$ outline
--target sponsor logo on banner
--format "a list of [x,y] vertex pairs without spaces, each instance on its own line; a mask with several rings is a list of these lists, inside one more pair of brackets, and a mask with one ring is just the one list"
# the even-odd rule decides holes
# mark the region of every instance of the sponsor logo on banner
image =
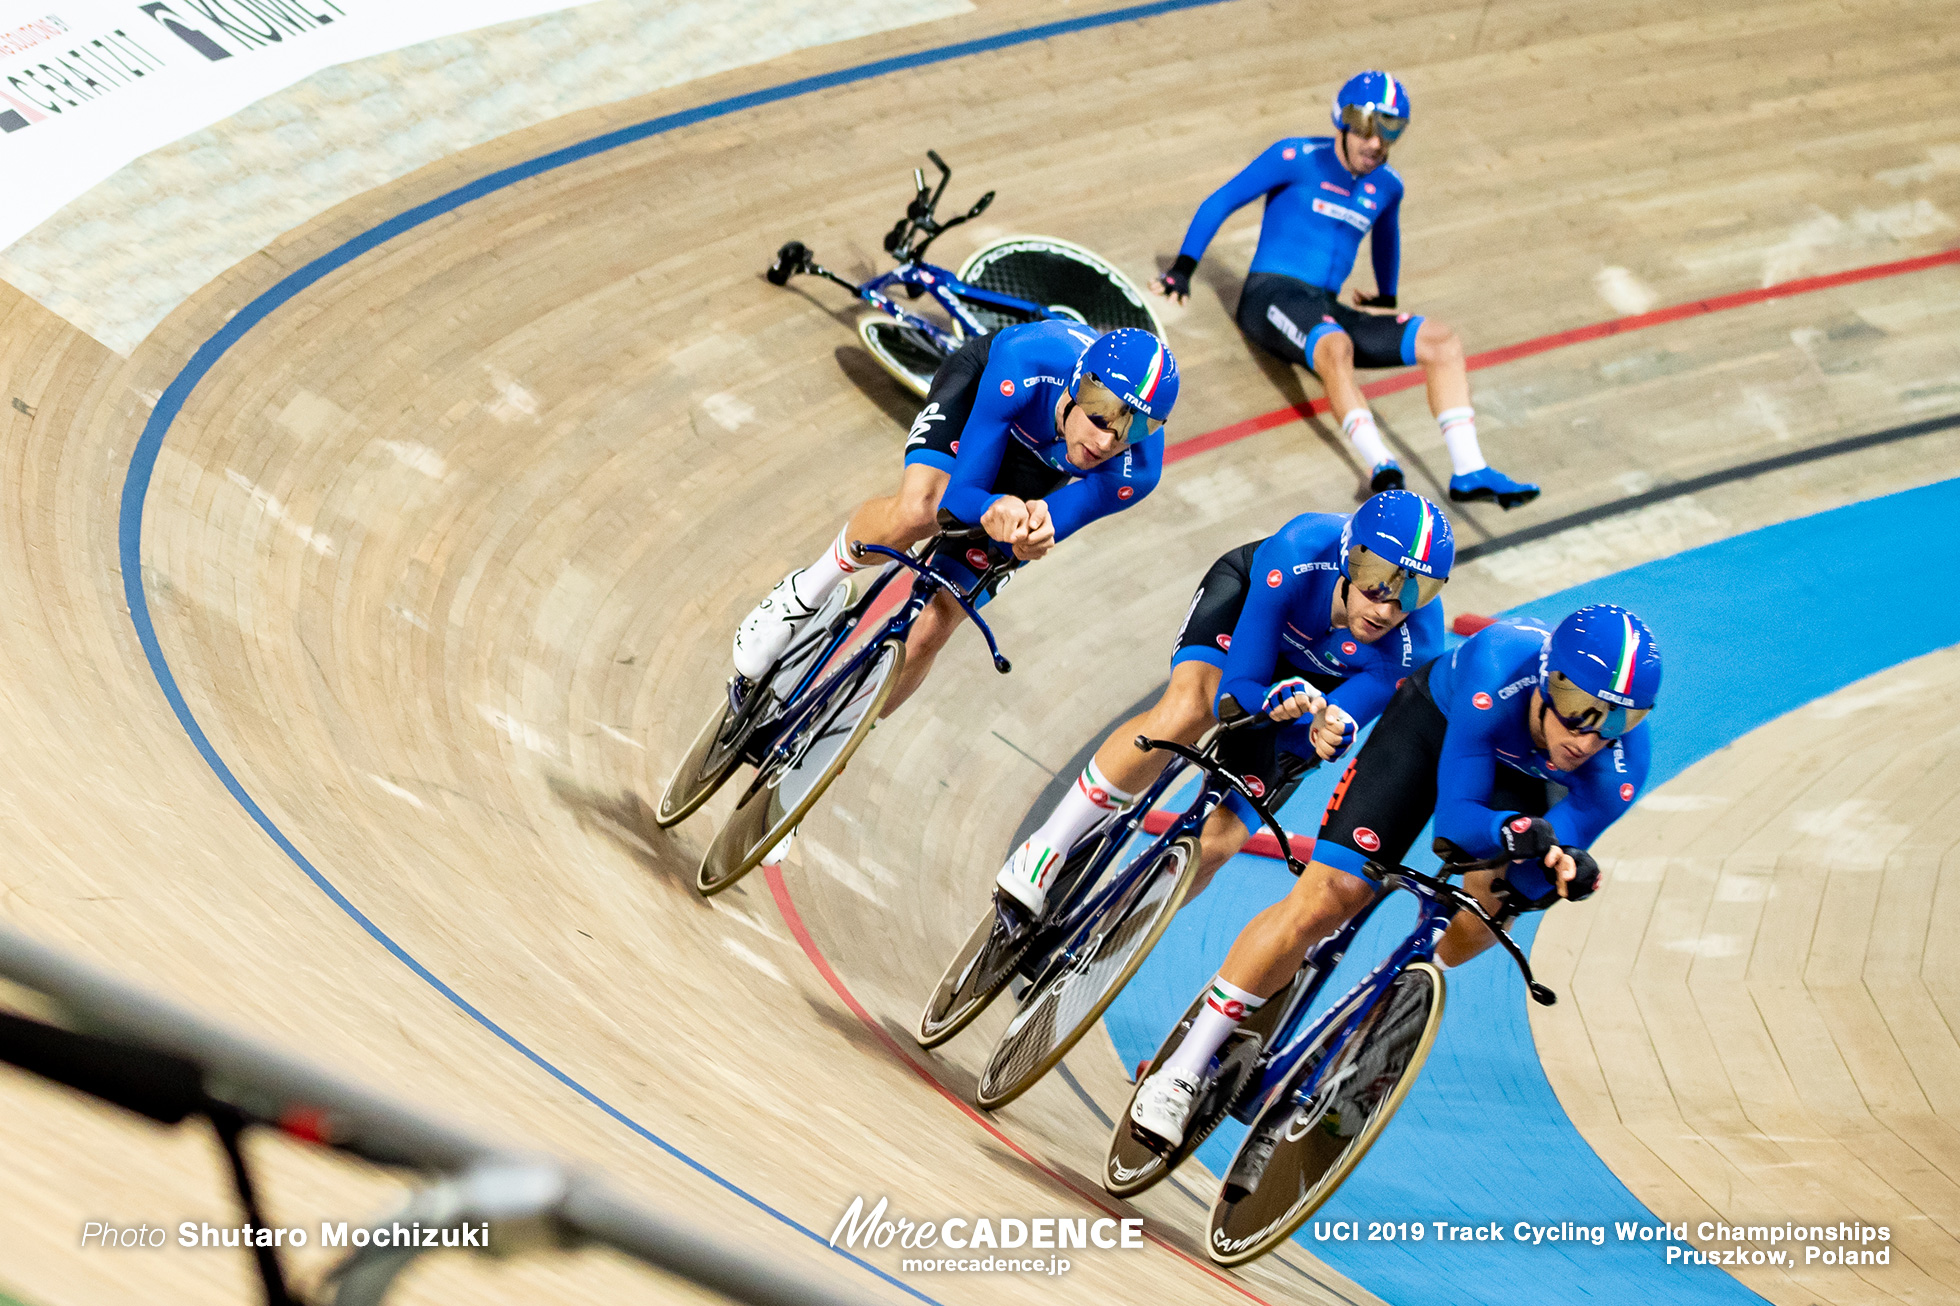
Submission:
[[1489,710],[1493,704],[1493,699],[1488,693],[1480,691],[1473,696],[1472,702],[1474,706],[1481,710]]
[[565,7],[564,0],[420,0],[385,5],[378,0],[68,0],[30,8],[0,0],[0,165],[8,179],[6,202],[0,204],[0,247],[11,245],[69,202],[136,158],[210,126],[326,67]]
[[1357,827],[1353,833],[1353,840],[1362,850],[1372,853],[1380,850],[1381,842],[1379,837],[1370,827]]

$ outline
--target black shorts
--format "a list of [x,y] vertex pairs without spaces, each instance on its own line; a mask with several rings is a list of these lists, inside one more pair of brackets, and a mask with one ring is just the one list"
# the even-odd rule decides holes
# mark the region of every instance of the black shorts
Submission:
[[1357,368],[1383,368],[1415,364],[1415,336],[1425,318],[1415,315],[1366,312],[1339,302],[1338,293],[1275,273],[1254,273],[1247,277],[1237,309],[1237,320],[1243,333],[1266,352],[1292,363],[1311,368],[1314,350],[1322,336],[1339,331],[1351,339]]
[[[1222,669],[1229,653],[1232,637],[1244,606],[1254,556],[1263,539],[1240,546],[1219,558],[1206,573],[1194,595],[1173,647],[1172,668],[1186,661],[1201,661]],[[1323,693],[1330,693],[1343,682],[1343,678],[1296,668],[1282,654],[1272,677],[1274,682],[1291,677],[1305,678]],[[1246,710],[1256,710],[1258,704],[1242,704]]]
[[[929,465],[950,474],[956,461],[960,438],[977,397],[980,379],[988,360],[994,334],[970,338],[938,367],[930,387],[926,403],[913,422],[905,447],[904,465]],[[1009,439],[991,492],[1028,500],[1044,498],[1072,479],[1038,458],[1016,440]]]
[[[1448,721],[1430,697],[1427,686],[1430,663],[1404,680],[1334,791],[1324,815],[1313,860],[1360,877],[1365,860],[1392,866],[1402,862],[1409,848],[1433,814],[1437,798],[1437,771]],[[1493,810],[1542,815],[1566,793],[1563,788],[1498,763],[1489,802]]]
[[[924,464],[951,473],[957,456],[959,440],[972,409],[994,336],[990,334],[971,338],[941,364],[934,377],[927,399],[907,437],[904,465]],[[1071,479],[1045,463],[1017,442],[1009,439],[991,492],[1029,500],[1045,498]],[[990,538],[964,541],[943,541],[930,552],[929,565],[964,590],[969,589],[984,569],[1003,554]],[[1009,577],[1003,573],[982,593],[975,596],[976,607],[991,598]]]

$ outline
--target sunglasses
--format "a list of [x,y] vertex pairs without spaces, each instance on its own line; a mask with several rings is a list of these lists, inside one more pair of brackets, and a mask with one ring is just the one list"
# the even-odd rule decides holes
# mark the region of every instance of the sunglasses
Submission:
[[1084,375],[1081,381],[1074,402],[1100,431],[1117,435],[1126,442],[1131,443],[1160,431],[1164,425],[1164,420],[1151,418],[1127,404],[1092,375]]
[[1375,105],[1342,105],[1342,124],[1345,129],[1363,137],[1379,136],[1386,144],[1395,142],[1406,128],[1409,120],[1407,116],[1382,113]]
[[1347,575],[1353,586],[1375,602],[1397,602],[1404,612],[1411,612],[1435,599],[1448,579],[1427,576],[1408,570],[1359,544],[1349,549]]
[[1585,734],[1598,734],[1610,744],[1631,730],[1653,709],[1625,707],[1605,701],[1577,686],[1556,670],[1549,677],[1549,709],[1569,731]]

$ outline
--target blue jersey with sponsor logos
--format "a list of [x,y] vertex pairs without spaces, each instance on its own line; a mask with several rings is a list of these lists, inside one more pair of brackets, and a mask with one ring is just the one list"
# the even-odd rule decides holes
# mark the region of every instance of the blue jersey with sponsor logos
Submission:
[[1260,235],[1250,272],[1282,274],[1338,293],[1353,266],[1362,237],[1373,230],[1372,259],[1378,294],[1395,295],[1399,278],[1399,207],[1404,184],[1393,168],[1385,164],[1358,178],[1341,162],[1332,137],[1289,138],[1277,142],[1201,204],[1178,252],[1198,261],[1228,215],[1262,195],[1267,198]]
[[1494,856],[1501,848],[1500,825],[1507,814],[1488,806],[1498,763],[1568,788],[1568,794],[1545,814],[1563,846],[1586,849],[1637,799],[1649,771],[1651,745],[1646,721],[1569,773],[1553,769],[1545,752],[1533,743],[1529,725],[1530,704],[1550,630],[1535,620],[1515,617],[1490,625],[1431,666],[1427,687],[1448,723],[1438,767],[1438,798],[1434,816],[1436,833],[1478,857]]
[[1402,679],[1441,653],[1445,644],[1442,602],[1431,601],[1373,644],[1358,640],[1347,627],[1332,625],[1332,603],[1340,582],[1340,542],[1347,515],[1308,513],[1296,517],[1255,550],[1244,604],[1234,629],[1221,678],[1219,695],[1230,694],[1246,711],[1256,711],[1272,683],[1295,674],[1317,680],[1324,688],[1331,679],[1340,681],[1327,696],[1362,725],[1378,716]]
[[1015,440],[1054,470],[1075,478],[1046,497],[1058,542],[1089,522],[1131,506],[1149,494],[1159,480],[1165,438],[1160,430],[1087,472],[1072,464],[1055,418],[1077,360],[1097,336],[1093,330],[1067,322],[1045,321],[1005,327],[994,336],[973,406],[959,438],[953,470],[940,504],[964,522],[977,523],[999,496],[993,489],[1009,440]]

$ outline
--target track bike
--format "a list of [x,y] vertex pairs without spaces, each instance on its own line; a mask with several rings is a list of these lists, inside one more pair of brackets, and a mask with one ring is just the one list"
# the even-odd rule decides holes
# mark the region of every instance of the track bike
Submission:
[[[774,666],[755,681],[736,675],[670,778],[655,810],[655,824],[668,829],[696,811],[743,763],[756,770],[704,855],[695,884],[704,897],[724,891],[765,860],[816,804],[875,725],[904,665],[906,640],[914,622],[937,593],[949,593],[983,634],[997,672],[1011,671],[976,603],[1020,563],[977,528],[963,526],[941,511],[941,529],[913,555],[877,545],[852,544],[856,556],[881,555],[889,560],[859,597],[849,585],[837,585]],[[909,597],[850,653],[845,649],[894,579],[909,572],[914,577]],[[977,579],[965,591],[928,564],[940,547],[960,548]]]
[[[1465,860],[1461,851],[1439,838],[1436,851],[1447,858],[1442,877],[1369,861],[1363,869],[1385,891],[1345,926],[1316,945],[1287,987],[1255,1013],[1221,1046],[1180,1145],[1165,1152],[1130,1126],[1128,1103],[1118,1120],[1105,1161],[1103,1185],[1117,1196],[1131,1197],[1158,1182],[1199,1147],[1228,1115],[1249,1124],[1210,1212],[1205,1248],[1213,1260],[1228,1267],[1254,1260],[1285,1241],[1329,1198],[1363,1158],[1407,1095],[1432,1047],[1444,1007],[1445,978],[1431,958],[1456,912],[1472,912],[1512,956],[1534,1001],[1551,1006],[1557,994],[1534,979],[1528,961],[1504,928],[1525,907],[1505,879],[1493,882],[1503,905],[1494,917],[1449,875],[1502,868],[1507,859]],[[1394,890],[1408,891],[1420,901],[1418,923],[1383,962],[1309,1023],[1308,1009],[1375,908]],[[1202,991],[1148,1065],[1162,1065],[1185,1037],[1205,1000]]]
[[[978,1082],[977,1103],[988,1110],[1004,1106],[1032,1086],[1073,1048],[1136,973],[1189,895],[1198,869],[1202,828],[1229,792],[1240,793],[1275,834],[1298,872],[1285,833],[1261,793],[1220,763],[1218,753],[1233,730],[1273,723],[1262,714],[1249,714],[1211,729],[1195,750],[1182,750],[1139,800],[1079,841],[1057,876],[1049,910],[1039,922],[1030,921],[1020,904],[1000,893],[946,970],[920,1017],[917,1038],[923,1047],[944,1042],[969,1024],[1016,975],[1026,980],[1015,1015],[1000,1037]],[[1193,797],[1155,841],[1144,843],[1143,820],[1176,792],[1194,769],[1202,779]],[[1162,746],[1139,736],[1138,747]]]
[[[860,317],[857,330],[865,346],[892,376],[923,398],[937,369],[967,339],[1023,322],[1060,319],[1083,323],[1101,332],[1123,327],[1146,329],[1162,339],[1164,330],[1142,293],[1122,274],[1087,249],[1053,237],[1023,236],[992,241],[973,253],[956,272],[925,262],[926,250],[939,235],[984,213],[995,195],[989,190],[965,213],[941,222],[935,215],[952,173],[935,150],[926,153],[940,175],[936,188],[927,184],[922,170],[914,169],[915,196],[883,244],[898,266],[863,283],[852,282],[817,263],[809,248],[800,241],[785,242],[764,275],[779,287],[798,275],[814,275],[844,288],[877,310]],[[892,293],[900,289],[911,302],[929,295],[949,319],[944,325],[902,306]]]

